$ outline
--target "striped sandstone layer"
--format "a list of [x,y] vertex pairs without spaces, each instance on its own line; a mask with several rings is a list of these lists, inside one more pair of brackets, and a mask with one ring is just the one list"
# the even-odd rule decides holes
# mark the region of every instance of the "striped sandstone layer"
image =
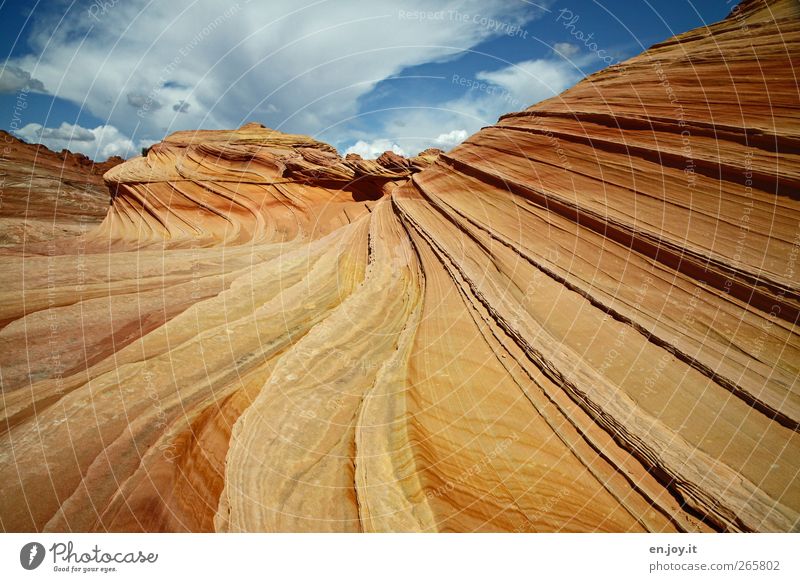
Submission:
[[103,163],[95,163],[82,154],[74,154],[66,150],[56,153],[41,145],[28,144],[0,129],[0,247],[6,247],[31,244],[66,236],[75,236],[86,232],[101,222],[108,210],[108,191],[102,179],[103,173],[124,160],[115,156]]

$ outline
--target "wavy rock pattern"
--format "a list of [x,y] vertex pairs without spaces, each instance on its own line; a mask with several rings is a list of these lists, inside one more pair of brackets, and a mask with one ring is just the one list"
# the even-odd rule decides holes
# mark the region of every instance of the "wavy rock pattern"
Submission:
[[0,524],[4,530],[228,531],[791,531],[800,524],[800,339],[798,335],[800,228],[800,103],[794,63],[800,47],[797,3],[748,1],[720,23],[675,37],[622,64],[595,74],[560,96],[504,117],[446,155],[432,150],[409,160],[388,153],[376,161],[339,157],[329,145],[250,124],[234,131],[181,132],[105,174],[113,204],[100,227],[44,253],[34,244],[2,258],[9,282],[0,295],[2,390]]

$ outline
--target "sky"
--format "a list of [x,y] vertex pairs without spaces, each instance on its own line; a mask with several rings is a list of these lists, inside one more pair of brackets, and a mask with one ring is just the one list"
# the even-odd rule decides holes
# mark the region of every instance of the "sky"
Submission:
[[334,145],[340,153],[356,153],[370,159],[387,150],[411,156],[430,146],[448,150],[482,127],[493,124],[504,113],[521,110],[565,90],[590,73],[626,59],[671,36],[725,18],[734,4],[727,0],[449,0],[434,2],[427,0],[78,0],[0,1],[0,127],[29,142],[85,153],[99,162],[114,154],[129,158],[174,131],[192,129],[229,129],[254,121],[285,132],[305,134]]

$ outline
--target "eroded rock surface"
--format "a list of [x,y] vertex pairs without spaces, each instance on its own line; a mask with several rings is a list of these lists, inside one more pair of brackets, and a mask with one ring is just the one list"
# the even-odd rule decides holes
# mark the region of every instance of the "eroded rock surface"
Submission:
[[0,129],[0,247],[18,246],[87,232],[102,221],[108,210],[109,204],[108,190],[102,179],[103,173],[125,160],[115,157],[101,163],[95,163],[86,156],[63,150],[59,154],[43,146],[26,143]]
[[795,1],[743,3],[728,19],[659,44],[636,58],[591,76],[564,94],[498,120],[449,153],[429,151],[409,160],[388,153],[374,161],[340,157],[329,145],[250,124],[237,130],[181,132],[104,174],[114,199],[103,224],[80,237],[59,241],[57,257],[13,254],[1,258],[7,282],[0,297],[2,388],[0,519],[5,531],[796,531],[800,513],[800,338],[797,330],[800,244],[800,101],[794,67],[800,46],[800,19]]

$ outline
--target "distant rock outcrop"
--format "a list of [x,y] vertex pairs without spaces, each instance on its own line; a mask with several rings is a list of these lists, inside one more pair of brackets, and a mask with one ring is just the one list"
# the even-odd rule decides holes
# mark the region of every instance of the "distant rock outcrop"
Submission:
[[0,247],[34,243],[86,232],[100,222],[106,214],[109,204],[108,190],[101,178],[104,173],[125,160],[115,156],[102,163],[95,163],[86,156],[62,150],[59,154],[42,145],[25,143],[10,133],[0,130],[0,192],[2,199],[0,212]]
[[[392,188],[433,163],[437,158],[437,152],[429,150],[409,159],[387,151],[376,160],[366,160],[351,154],[342,159],[333,147],[305,136],[285,134],[256,123],[249,123],[236,130],[176,132],[149,149],[146,157],[139,157],[106,172],[105,179],[114,195],[114,204],[102,228],[92,235],[127,246],[134,240],[139,244],[161,244],[168,239],[170,246],[202,246],[288,240],[300,235],[313,238],[326,234],[369,213],[376,202]],[[143,224],[131,217],[148,216],[153,218]]]
[[750,0],[719,23],[679,35],[522,112],[508,114],[448,153],[430,149],[409,160],[387,151],[375,161],[340,155],[328,144],[250,124],[231,131],[179,132],[104,174],[114,198],[103,224],[82,236],[58,242],[56,256],[3,256],[6,284],[1,292],[0,524],[9,531],[790,531],[800,528],[800,267],[800,103],[796,63],[800,48],[800,11],[795,1]]

